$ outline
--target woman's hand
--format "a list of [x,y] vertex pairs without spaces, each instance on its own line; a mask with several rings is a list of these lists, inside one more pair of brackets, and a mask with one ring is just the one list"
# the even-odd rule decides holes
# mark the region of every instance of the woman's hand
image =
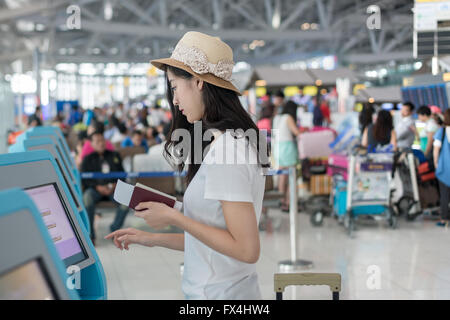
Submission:
[[129,244],[139,244],[145,246],[152,247],[155,245],[153,241],[153,234],[132,228],[118,230],[107,235],[104,239],[113,239],[115,246],[121,250],[125,249],[129,251]]
[[138,204],[135,208],[135,216],[139,217],[144,219],[147,224],[151,227],[155,229],[161,229],[165,228],[173,223],[174,216],[180,211],[174,209],[163,203],[155,202],[149,201],[151,202],[142,202]]

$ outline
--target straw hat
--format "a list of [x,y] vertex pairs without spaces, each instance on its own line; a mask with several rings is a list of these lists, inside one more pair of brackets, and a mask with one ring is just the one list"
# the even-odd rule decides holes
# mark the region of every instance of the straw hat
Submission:
[[152,60],[151,64],[165,72],[167,65],[175,67],[184,70],[197,77],[211,84],[234,91],[239,95],[241,94],[237,88],[231,83],[232,70],[234,65],[233,58],[233,53],[231,48],[217,37],[213,37],[199,32],[191,31],[185,34],[179,41],[174,49],[170,58]]

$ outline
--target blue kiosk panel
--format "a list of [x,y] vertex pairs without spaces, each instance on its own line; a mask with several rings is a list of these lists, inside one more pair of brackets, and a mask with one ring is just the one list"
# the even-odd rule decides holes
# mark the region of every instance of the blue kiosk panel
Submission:
[[68,168],[66,166],[59,148],[58,149],[54,143],[54,139],[48,137],[43,138],[27,139],[21,139],[13,145],[9,147],[9,152],[22,152],[36,150],[46,150],[50,152],[54,158],[56,162],[58,168],[62,174],[63,179],[69,191],[70,196],[72,196],[78,211],[82,218],[84,222],[86,228],[90,233],[90,226],[88,216],[85,208],[83,204],[82,193],[77,184],[77,183],[71,180]]
[[59,256],[55,246],[44,223],[40,213],[31,198],[22,190],[16,188],[0,192],[0,300],[78,300],[79,296],[67,274],[65,266]]
[[31,197],[41,214],[42,218],[46,224],[51,238],[61,259],[66,267],[75,266],[80,269],[81,287],[77,291],[81,299],[106,299],[106,282],[103,268],[88,233],[81,218],[77,213],[72,197],[68,196],[69,192],[61,174],[53,157],[46,149],[25,152],[0,154],[0,190],[9,189],[15,187],[25,189],[26,193]]
[[71,154],[70,149],[64,136],[60,128],[55,126],[39,126],[37,127],[29,128],[26,132],[33,136],[40,136],[55,135],[60,143],[62,147],[62,152],[68,161],[70,167],[71,166],[74,173],[78,181],[78,183],[81,187],[81,178],[79,171],[78,171],[74,160]]
[[[20,145],[23,141],[28,140],[46,138],[51,139],[57,150],[62,156],[61,158],[62,162],[68,169],[69,176],[73,183],[77,185],[77,190],[81,190],[81,176],[77,169],[72,166],[70,158],[66,157],[61,141],[55,134],[37,134],[27,131],[16,138],[16,144]],[[21,150],[16,150],[14,145],[9,147],[9,152],[18,152]],[[82,195],[80,191],[80,196]]]

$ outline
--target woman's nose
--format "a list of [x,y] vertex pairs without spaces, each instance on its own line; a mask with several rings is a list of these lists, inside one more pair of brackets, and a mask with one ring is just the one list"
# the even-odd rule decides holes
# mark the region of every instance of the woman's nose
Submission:
[[174,94],[173,99],[173,104],[174,106],[178,106],[179,102],[178,104],[178,100]]

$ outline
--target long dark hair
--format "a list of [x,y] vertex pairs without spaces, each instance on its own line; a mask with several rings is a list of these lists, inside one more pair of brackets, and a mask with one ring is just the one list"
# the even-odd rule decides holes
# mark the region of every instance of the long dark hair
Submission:
[[393,120],[391,115],[389,111],[385,110],[380,110],[377,117],[376,122],[375,122],[373,131],[375,140],[378,141],[384,141],[390,139],[391,132],[393,129]]
[[260,120],[268,118],[269,119],[271,119],[273,115],[274,109],[274,105],[272,102],[268,101],[267,101],[262,104],[262,108],[260,118]]
[[361,132],[363,132],[365,128],[372,124],[372,117],[375,111],[375,110],[372,104],[365,104],[362,110],[359,115],[359,122],[361,130]]
[[[257,143],[256,148],[258,155],[258,161],[262,161],[261,167],[269,167],[270,165],[266,159],[259,159],[260,142],[259,135],[260,133],[256,125],[244,108],[241,103],[236,92],[204,82],[203,87],[202,98],[205,109],[202,119],[202,138],[205,131],[209,129],[217,129],[224,132],[228,129],[242,129],[244,132],[249,129],[254,129],[257,135]],[[168,161],[173,163],[174,156],[171,152],[182,142],[172,141],[172,133],[177,129],[188,129],[191,138],[190,155],[189,153],[190,160],[187,171],[187,185],[191,182],[196,173],[200,167],[200,164],[194,162],[194,147],[196,142],[194,138],[194,124],[189,123],[187,119],[173,103],[173,95],[167,75],[168,69],[176,76],[186,80],[192,79],[193,75],[181,69],[170,66],[167,66],[166,72],[167,98],[172,114],[171,125],[164,148],[165,148],[165,156]],[[176,155],[185,160],[176,166],[180,172],[185,168],[187,155]],[[202,141],[202,155],[204,155],[205,148],[213,141]],[[267,147],[267,160],[269,156],[269,151]],[[260,140],[264,142],[265,138]]]
[[298,105],[294,102],[292,100],[288,100],[283,106],[281,114],[288,114],[293,118],[296,123],[297,121],[297,113]]

